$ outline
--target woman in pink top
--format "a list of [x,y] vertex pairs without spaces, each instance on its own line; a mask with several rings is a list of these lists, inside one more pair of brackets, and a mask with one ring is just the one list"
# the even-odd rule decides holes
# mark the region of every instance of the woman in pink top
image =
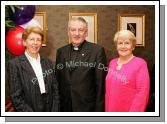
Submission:
[[149,89],[150,85],[149,76],[147,65],[147,63],[141,58],[134,56],[132,52],[135,48],[136,43],[136,39],[134,35],[131,31],[125,30],[121,30],[115,34],[114,40],[119,56],[119,57],[114,59],[110,61],[108,73],[106,77],[106,84],[105,105],[105,111],[108,112],[144,112],[146,109],[148,101],[149,95]]

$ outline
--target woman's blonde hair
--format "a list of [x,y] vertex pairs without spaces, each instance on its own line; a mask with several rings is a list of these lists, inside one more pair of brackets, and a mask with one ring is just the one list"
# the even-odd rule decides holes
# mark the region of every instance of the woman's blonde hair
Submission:
[[33,32],[33,33],[37,33],[37,34],[41,35],[42,40],[43,42],[43,38],[44,34],[43,36],[43,31],[40,27],[36,26],[37,27],[30,26],[26,28],[22,35],[22,38],[24,41],[28,38],[29,34]]
[[133,47],[137,46],[136,45],[136,38],[134,34],[129,30],[121,30],[117,32],[114,37],[114,43],[117,44],[118,39],[129,39],[132,43]]

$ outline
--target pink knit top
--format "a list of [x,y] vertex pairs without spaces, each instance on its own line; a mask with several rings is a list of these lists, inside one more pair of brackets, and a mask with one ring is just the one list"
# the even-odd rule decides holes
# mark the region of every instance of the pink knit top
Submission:
[[120,70],[116,70],[118,58],[114,59],[110,62],[108,73],[106,77],[106,85],[105,104],[105,111],[108,112],[144,112],[147,106],[149,95],[150,83],[149,79],[149,75],[146,62],[141,58],[137,57],[133,57],[128,63],[124,64]]

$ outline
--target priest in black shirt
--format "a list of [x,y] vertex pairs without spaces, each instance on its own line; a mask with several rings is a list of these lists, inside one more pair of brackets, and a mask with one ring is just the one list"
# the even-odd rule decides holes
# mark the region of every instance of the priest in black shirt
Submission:
[[82,17],[76,17],[78,18],[73,18],[69,21],[68,26],[68,35],[71,42],[71,44],[69,44],[57,50],[56,63],[56,76],[59,83],[60,97],[60,111],[65,112],[102,112],[104,111],[105,87],[105,79],[106,73],[105,69],[106,65],[106,56],[104,50],[104,48],[96,44],[89,42],[85,40],[88,34],[88,30],[87,23]]

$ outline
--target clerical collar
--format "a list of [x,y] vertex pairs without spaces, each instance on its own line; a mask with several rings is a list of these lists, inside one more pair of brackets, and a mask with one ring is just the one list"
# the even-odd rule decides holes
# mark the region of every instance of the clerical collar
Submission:
[[78,45],[77,47],[73,47],[73,48],[75,51],[79,50]]
[[78,46],[74,46],[71,44],[73,50],[76,51],[80,50],[82,47],[85,41],[83,43]]

